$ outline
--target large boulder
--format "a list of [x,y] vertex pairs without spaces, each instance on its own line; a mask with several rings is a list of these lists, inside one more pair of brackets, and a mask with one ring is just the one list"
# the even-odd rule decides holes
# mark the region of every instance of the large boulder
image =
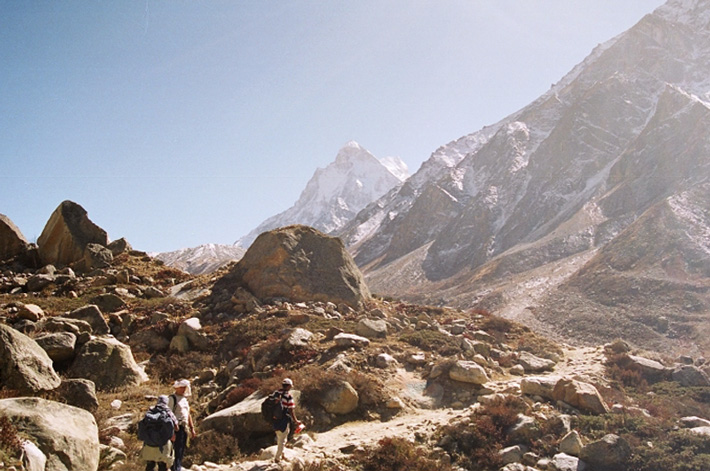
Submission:
[[685,387],[705,387],[710,386],[710,379],[707,374],[697,367],[693,365],[680,365],[673,370],[671,376],[673,381],[674,381]]
[[370,339],[383,338],[387,337],[388,330],[387,321],[380,319],[361,319],[356,327],[356,334]]
[[61,403],[38,398],[20,397],[0,400],[0,414],[9,418],[21,433],[28,435],[47,458],[46,470],[57,471],[96,471],[99,463],[99,448],[98,427],[92,414],[82,409]]
[[77,339],[76,335],[70,332],[58,332],[54,333],[49,333],[35,338],[35,342],[44,350],[53,362],[61,362],[72,359],[74,357]]
[[83,409],[92,412],[96,411],[99,406],[95,385],[92,381],[84,379],[67,379],[62,381],[61,385],[57,388],[56,392],[69,404]]
[[592,384],[570,379],[562,379],[557,382],[553,391],[553,397],[555,400],[562,401],[582,411],[594,414],[604,414],[609,412],[609,409],[595,386]]
[[538,396],[545,399],[552,400],[554,397],[553,392],[557,382],[562,378],[558,376],[541,376],[539,377],[526,377],[522,380],[520,385],[522,393],[531,396]]
[[449,375],[450,379],[461,382],[482,385],[488,382],[489,379],[483,367],[472,361],[458,360],[451,368],[449,371]]
[[10,389],[18,390],[22,393],[34,393],[44,390],[52,390],[60,385],[61,380],[53,368],[53,362],[48,355],[34,340],[4,324],[0,324],[0,384]]
[[626,368],[638,371],[644,379],[650,382],[660,381],[667,378],[671,370],[658,361],[638,356],[628,355],[622,360],[621,365]]
[[619,471],[627,469],[626,465],[631,455],[631,449],[628,443],[622,438],[613,434],[608,434],[601,439],[590,443],[581,450],[580,458],[597,469],[612,471]]
[[525,373],[540,373],[548,371],[552,371],[557,363],[552,360],[538,357],[528,352],[523,351],[519,354],[518,363],[523,366]]
[[202,327],[199,318],[193,317],[182,322],[178,329],[177,335],[185,337],[189,343],[189,345],[198,350],[206,351],[209,347],[209,340],[205,333],[202,331]]
[[91,326],[93,333],[97,335],[105,335],[110,333],[109,327],[101,311],[97,305],[90,304],[69,312],[66,316],[68,318],[82,320],[88,322]]
[[144,371],[138,366],[133,357],[130,347],[111,337],[95,338],[83,345],[66,375],[71,378],[82,378],[92,380],[98,390],[109,390],[123,386],[140,384],[148,379]]
[[[273,431],[272,424],[266,421],[261,414],[261,404],[265,397],[261,392],[257,391],[231,407],[219,411],[203,419],[199,425],[200,431],[214,430],[226,434],[234,435],[239,431],[250,433],[268,433]],[[297,402],[300,397],[300,391],[293,390],[291,392]]]
[[338,415],[348,414],[356,409],[359,403],[359,395],[352,385],[346,381],[343,381],[328,390],[321,399],[321,404],[327,412]]
[[25,238],[21,232],[11,220],[6,216],[0,213],[0,261],[7,260],[26,253],[29,247],[29,243]]
[[98,244],[105,247],[108,243],[107,233],[88,218],[87,213],[81,206],[71,201],[64,201],[57,208],[50,217],[37,241],[41,258],[44,263],[63,265],[69,265],[84,259],[87,245],[91,243]]
[[215,286],[214,293],[223,289],[234,293],[238,287],[246,288],[259,299],[285,298],[295,302],[312,301],[332,302],[336,304],[344,303],[352,307],[360,307],[372,297],[365,283],[364,278],[340,239],[328,236],[310,227],[299,225],[294,225],[261,234],[250,247],[242,259]]

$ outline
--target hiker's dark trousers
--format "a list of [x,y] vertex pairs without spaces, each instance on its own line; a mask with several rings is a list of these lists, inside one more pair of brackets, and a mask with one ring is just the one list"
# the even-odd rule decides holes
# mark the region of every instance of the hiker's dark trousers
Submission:
[[182,471],[182,461],[183,457],[186,447],[188,437],[186,427],[185,425],[180,425],[179,430],[175,432],[176,438],[173,444],[174,446],[175,459],[173,464],[171,468],[172,471]]
[[[146,465],[146,471],[154,471],[156,463],[155,461],[148,461]],[[158,467],[158,471],[167,471],[167,464],[163,462],[159,462],[157,463]]]

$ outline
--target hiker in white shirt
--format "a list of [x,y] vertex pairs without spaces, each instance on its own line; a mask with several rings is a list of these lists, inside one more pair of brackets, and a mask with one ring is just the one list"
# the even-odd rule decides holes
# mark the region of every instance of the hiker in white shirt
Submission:
[[174,445],[175,456],[173,464],[171,468],[172,471],[182,471],[182,460],[187,444],[188,430],[192,439],[196,438],[196,433],[190,412],[190,408],[188,398],[191,394],[190,382],[184,378],[175,382],[173,386],[176,393],[169,396],[169,408],[173,411],[178,421],[179,429],[176,433]]

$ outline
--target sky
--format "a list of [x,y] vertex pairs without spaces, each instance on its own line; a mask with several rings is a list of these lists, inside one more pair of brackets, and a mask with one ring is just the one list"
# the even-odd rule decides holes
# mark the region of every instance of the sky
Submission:
[[494,123],[534,101],[588,55],[594,47],[623,32],[665,2],[661,0],[290,0],[34,1],[0,0],[0,213],[10,218],[30,242],[36,242],[52,212],[66,199],[80,204],[93,222],[107,231],[111,241],[124,236],[135,249],[158,253],[210,243],[232,244],[267,218],[291,207],[317,168],[328,166],[342,146],[352,139],[379,158],[398,155],[413,174],[437,147]]

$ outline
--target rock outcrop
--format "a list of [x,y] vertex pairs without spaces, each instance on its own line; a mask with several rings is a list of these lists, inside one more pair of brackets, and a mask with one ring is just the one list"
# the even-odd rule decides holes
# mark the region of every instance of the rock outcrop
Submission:
[[60,385],[61,380],[53,368],[52,361],[45,351],[35,341],[23,334],[4,324],[0,324],[0,383],[4,386],[25,393],[34,393],[44,390],[52,390]]
[[84,259],[86,255],[86,249],[89,244],[97,244],[104,247],[108,244],[108,237],[106,232],[95,224],[88,218],[86,210],[76,203],[67,200],[61,203],[53,213],[38,239],[39,253],[43,263],[59,265],[70,265]]
[[23,254],[28,250],[29,244],[19,229],[7,216],[0,214],[0,261],[7,260]]
[[233,294],[239,287],[247,289],[260,299],[284,298],[293,302],[310,301],[323,301],[337,304],[344,303],[352,307],[358,307],[371,298],[370,292],[364,281],[363,276],[340,240],[326,235],[310,227],[296,225],[275,230],[261,234],[254,242],[244,256],[225,277],[216,284],[213,291],[218,292],[223,289]]
[[9,418],[22,433],[27,434],[47,458],[46,471],[97,471],[99,462],[99,448],[98,427],[92,414],[82,409],[64,404],[39,398],[22,397],[0,400],[0,414]]
[[83,346],[67,373],[69,377],[93,380],[98,390],[109,390],[121,386],[140,384],[148,379],[145,373],[135,362],[130,347],[110,337],[92,339]]

